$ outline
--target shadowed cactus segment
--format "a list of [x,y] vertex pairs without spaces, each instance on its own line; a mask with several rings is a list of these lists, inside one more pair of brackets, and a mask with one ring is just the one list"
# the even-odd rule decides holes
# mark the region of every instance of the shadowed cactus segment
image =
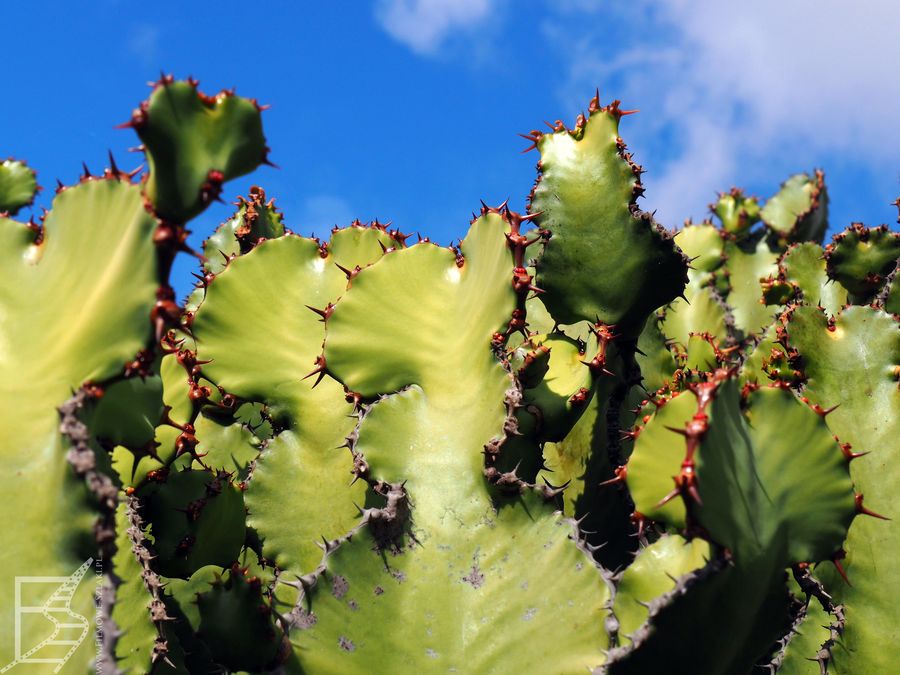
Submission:
[[36,173],[23,162],[10,158],[0,162],[0,212],[10,216],[15,216],[19,210],[32,204],[36,195],[41,188],[37,185]]
[[[897,663],[897,558],[895,451],[900,400],[895,231],[853,225],[823,250],[828,198],[822,172],[794,175],[765,203],[734,187],[710,207],[717,222],[688,223],[676,235],[637,207],[641,172],[618,134],[624,111],[595,97],[571,130],[560,122],[526,135],[541,156],[527,215],[484,204],[458,248],[418,242],[378,221],[335,228],[327,242],[296,235],[263,187],[253,187],[196,254],[187,244],[186,222],[223,195],[223,183],[268,161],[260,105],[227,92],[205,97],[194,82],[163,77],[131,118],[150,166],[142,176],[115,168],[59,190],[49,215],[28,224],[0,218],[0,256],[7,257],[0,296],[1,452],[13,476],[2,513],[14,536],[3,550],[2,607],[24,560],[29,573],[63,575],[99,552],[107,562],[100,603],[104,635],[96,667],[103,673],[287,672],[696,673],[882,673]],[[0,166],[0,212],[26,207],[35,192],[34,174],[19,162]],[[179,306],[166,279],[178,252],[199,257],[195,291]],[[89,668],[95,652],[88,645],[72,656],[77,668]],[[72,609],[91,615],[90,589],[77,594]],[[0,634],[0,661],[12,661],[13,644]]]

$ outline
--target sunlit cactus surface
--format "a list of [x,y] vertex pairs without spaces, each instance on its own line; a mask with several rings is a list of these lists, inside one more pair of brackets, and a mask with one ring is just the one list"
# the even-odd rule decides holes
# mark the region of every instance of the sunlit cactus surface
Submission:
[[[236,211],[196,251],[188,243],[188,222],[226,194],[227,182],[269,162],[260,105],[231,91],[205,96],[194,82],[164,77],[122,126],[134,129],[147,160],[140,171],[109,168],[58,188],[48,211],[24,221],[39,188],[34,170],[16,158],[0,163],[0,454],[5,462],[0,607],[13,607],[16,576],[68,577],[87,559],[98,560],[99,580],[82,582],[66,597],[68,616],[98,618],[97,640],[46,641],[47,624],[1,615],[0,665],[52,672],[153,673],[272,672],[297,673],[892,673],[900,662],[900,541],[895,521],[900,483],[900,291],[896,280],[900,233],[854,222],[825,246],[829,198],[822,170],[793,175],[766,201],[733,187],[710,206],[710,219],[667,229],[642,207],[642,172],[619,134],[626,111],[595,96],[571,129],[560,121],[524,135],[540,158],[525,212],[480,204],[458,246],[443,247],[379,221],[346,223],[324,241],[297,235],[262,186],[236,198]],[[197,284],[188,298],[176,298],[168,279],[176,255],[195,258]]]

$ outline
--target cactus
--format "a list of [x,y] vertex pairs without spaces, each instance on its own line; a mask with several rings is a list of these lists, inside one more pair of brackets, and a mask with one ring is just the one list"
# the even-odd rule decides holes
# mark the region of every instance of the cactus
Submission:
[[[268,161],[259,104],[228,92],[205,97],[194,82],[163,77],[127,123],[140,137],[149,168],[139,181],[115,167],[60,191],[41,224],[0,220],[0,255],[6,255],[0,359],[5,414],[0,451],[17,477],[1,514],[12,524],[14,545],[3,549],[4,574],[67,574],[93,551],[105,560],[100,606],[104,632],[97,670],[104,672],[578,672],[617,673],[888,672],[897,659],[895,554],[893,457],[900,406],[896,232],[856,224],[821,247],[828,222],[824,173],[797,174],[765,202],[734,188],[710,206],[715,219],[666,231],[638,206],[641,173],[618,133],[624,111],[595,97],[570,130],[561,121],[525,136],[541,156],[527,214],[484,204],[458,248],[417,242],[377,221],[334,228],[327,243],[293,234],[265,190],[255,186],[197,253],[186,244],[186,223],[222,194],[224,182]],[[0,166],[0,209],[13,214],[35,196],[34,173],[12,159]],[[187,300],[176,304],[166,278],[179,251],[199,258],[198,282]],[[73,609],[91,615],[89,588],[73,599]],[[94,650],[81,646],[71,658],[86,668]],[[0,599],[9,606],[12,583],[3,583]],[[12,659],[12,643],[0,642],[0,657]]]
[[37,193],[41,188],[37,185],[36,173],[23,162],[11,158],[0,163],[0,212],[14,217],[19,210],[32,204]]

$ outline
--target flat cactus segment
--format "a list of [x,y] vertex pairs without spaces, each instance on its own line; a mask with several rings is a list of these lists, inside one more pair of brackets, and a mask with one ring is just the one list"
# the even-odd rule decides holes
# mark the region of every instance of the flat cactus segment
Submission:
[[234,216],[220,225],[210,237],[203,243],[203,250],[206,260],[203,266],[209,271],[216,274],[226,267],[228,257],[248,252],[261,239],[270,239],[282,236],[285,232],[282,214],[274,207],[274,200],[267,201],[264,189],[255,186],[251,188],[249,199],[239,198],[237,203],[238,209]]
[[[639,434],[629,466],[627,479],[639,513],[683,528],[684,506],[676,501],[690,504],[690,513],[715,541],[732,550],[735,556],[755,557],[763,547],[783,549],[784,564],[827,559],[841,544],[856,510],[845,458],[821,416],[795,399],[792,393],[779,388],[765,388],[750,392],[743,412],[736,378],[720,384],[702,383],[665,404]],[[768,419],[781,419],[792,432],[784,436],[780,426],[761,422]],[[672,453],[670,434],[686,451]],[[663,480],[665,476],[675,480],[675,490]],[[692,416],[680,424],[670,423],[688,416]]]
[[[608,591],[601,572],[578,542],[574,523],[555,513],[543,494],[510,475],[498,476],[489,458],[502,452],[512,408],[520,393],[495,344],[517,307],[515,246],[506,243],[515,215],[488,209],[473,224],[461,247],[461,261],[450,251],[423,243],[388,255],[356,276],[327,321],[325,357],[330,373],[365,398],[382,397],[366,407],[352,448],[360,474],[387,503],[363,510],[363,522],[347,538],[327,543],[324,561],[314,577],[302,579],[303,595],[292,613],[294,656],[303,670],[365,672],[388,655],[401,655],[412,671],[459,668],[481,672],[513,672],[544,659],[568,671],[593,667],[601,662]],[[521,640],[515,625],[527,636],[543,615],[551,622],[540,629],[551,638],[540,646]],[[383,630],[389,616],[392,630]]]
[[[232,476],[234,481],[245,481],[249,475],[251,463],[257,458],[262,442],[247,425],[225,419],[220,420],[201,412],[194,424],[198,441],[196,451],[205,466],[214,471],[222,471]],[[195,459],[193,468],[201,468]]]
[[312,590],[311,611],[290,635],[303,672],[372,673],[373,664],[402,664],[402,669],[411,672],[520,673],[547,666],[560,673],[587,672],[604,660],[601,651],[608,641],[603,626],[609,592],[599,571],[571,539],[576,536],[572,522],[552,513],[537,495],[526,493],[519,505],[503,507],[479,528],[457,528],[448,512],[445,534],[400,555],[385,555],[377,550],[379,543],[365,530],[327,556],[325,572]]
[[726,299],[733,312],[735,327],[741,336],[757,335],[772,322],[777,310],[762,303],[762,280],[778,273],[777,262],[779,254],[771,249],[764,239],[749,248],[729,241],[725,249],[728,260],[727,267],[729,272],[730,290]]
[[683,348],[687,347],[691,333],[706,333],[725,343],[729,337],[728,328],[731,322],[728,308],[713,288],[707,286],[695,290],[691,289],[686,298],[678,298],[665,309],[664,319],[660,322],[660,330],[668,338],[677,342]]
[[783,183],[779,192],[768,200],[760,213],[763,222],[780,242],[785,243],[810,240],[821,244],[828,226],[827,214],[828,200],[823,171],[816,170],[812,177],[804,173],[794,175]]
[[[263,554],[282,569],[291,570],[298,574],[313,571],[321,559],[321,537],[334,538],[352,529],[358,523],[358,512],[354,504],[364,505],[368,497],[365,481],[351,481],[352,458],[346,447],[337,448],[335,442],[325,446],[316,445],[310,434],[298,434],[292,431],[284,431],[268,443],[256,465],[245,495],[248,510],[247,525],[257,531],[263,539]],[[285,512],[303,514],[286,526],[284,522]]]
[[[266,402],[276,415],[301,416],[307,399],[322,398],[303,378],[314,366],[315,357],[320,353],[324,333],[320,317],[305,307],[323,309],[342,294],[347,284],[346,276],[322,253],[316,241],[290,235],[261,243],[251,252],[237,258],[208,286],[205,299],[196,314],[193,325],[198,347],[198,358],[212,361],[203,367],[204,374],[231,393],[245,400]],[[278,338],[273,340],[261,327],[268,326],[272,316],[279,316]],[[339,400],[344,396],[333,384],[323,383]]]
[[618,135],[619,109],[612,106],[600,108],[596,98],[592,103],[590,116],[572,132],[564,130],[538,137],[536,144],[541,153],[540,169],[541,175],[532,195],[531,210],[540,226],[551,233],[537,264],[537,285],[547,291],[543,299],[552,316],[563,324],[574,324],[582,320],[597,321],[616,326],[621,335],[636,337],[649,313],[679,296],[686,281],[686,261],[669,235],[636,207],[636,197],[643,191],[639,179],[640,170],[630,160]]
[[404,247],[406,237],[395,231],[388,231],[385,225],[375,221],[365,225],[359,221],[355,221],[350,226],[333,230],[328,246],[328,251],[336,265],[352,270],[357,266],[362,266],[380,259],[384,251],[389,248],[398,249]]
[[[594,558],[608,569],[616,569],[628,563],[638,543],[630,517],[632,509],[627,490],[619,489],[622,478],[616,471],[624,458],[626,441],[625,431],[615,424],[620,418],[622,427],[626,427],[634,416],[628,409],[634,406],[623,400],[631,388],[622,375],[625,370],[621,357],[612,351],[609,367],[617,376],[601,378],[596,384],[583,414],[569,433],[559,441],[545,443],[543,449],[544,469],[538,477],[549,484],[567,486],[558,500],[565,515],[577,519],[584,531],[586,541],[591,545]],[[610,410],[618,408],[618,415]]]
[[144,515],[149,524],[154,550],[158,557],[154,565],[165,576],[186,578],[203,566],[214,564],[226,566],[236,559],[245,539],[245,513],[242,493],[227,479],[225,474],[189,470],[171,473],[163,484],[150,486],[142,492]]
[[860,453],[870,453],[849,463],[855,489],[866,497],[860,506],[894,520],[886,522],[870,517],[855,518],[844,546],[846,557],[838,560],[853,586],[846,585],[836,570],[819,568],[816,575],[823,579],[836,601],[845,605],[847,624],[840,646],[832,650],[834,672],[889,672],[900,659],[900,628],[895,620],[900,576],[895,562],[900,552],[900,541],[895,523],[900,516],[896,499],[900,486],[897,474],[900,396],[897,385],[897,370],[900,363],[900,335],[896,317],[864,305],[846,308],[831,326],[826,316],[814,307],[798,307],[786,317],[787,344],[799,351],[808,380],[804,393],[811,402],[826,409],[838,405],[826,418],[829,427],[847,447],[848,458]]
[[15,159],[8,159],[0,162],[0,213],[14,216],[21,209],[32,204],[35,197],[40,188],[37,183],[35,172],[23,162]]
[[[421,244],[388,254],[376,265],[359,273],[327,322],[325,358],[329,368],[347,387],[367,398],[393,392],[416,383],[426,390],[459,392],[471,383],[464,378],[476,364],[495,373],[503,373],[490,350],[492,334],[504,329],[516,305],[516,297],[511,280],[513,263],[505,238],[505,224],[500,214],[490,213],[476,220],[460,248],[466,262],[459,268],[453,251],[428,244]],[[362,325],[371,339],[359,340]]]
[[881,307],[885,311],[896,315],[900,315],[900,281],[898,281],[900,266],[900,261],[894,271],[888,276],[884,287],[877,300]]
[[236,96],[233,92],[224,91],[214,96],[206,96],[199,91],[195,81],[175,81],[170,77],[163,77],[154,87],[149,99],[135,110],[127,126],[133,127],[143,143],[149,168],[145,191],[159,217],[166,221],[181,224],[202,212],[220,193],[224,182],[251,172],[266,160],[268,150],[263,135],[260,106],[254,101]]
[[261,579],[235,564],[205,590],[198,593],[195,599],[199,621],[196,630],[197,636],[209,650],[216,663],[232,671],[254,671],[269,670],[276,666],[284,649],[282,632],[275,622],[272,610],[267,597],[263,593]]
[[665,535],[655,542],[639,550],[635,560],[621,575],[617,583],[613,613],[618,621],[620,640],[626,640],[644,624],[649,615],[648,605],[659,597],[671,591],[676,587],[677,579],[703,567],[712,555],[710,545],[704,540],[697,538],[689,541],[678,535]]
[[523,382],[524,389],[522,402],[526,410],[537,416],[537,437],[542,440],[558,441],[563,439],[584,412],[587,401],[583,399],[593,387],[595,376],[586,365],[597,351],[597,340],[593,337],[583,350],[576,341],[561,332],[544,336],[533,336],[527,344],[533,345],[537,351],[546,350],[548,355],[547,369],[538,382],[529,386]]
[[789,247],[779,263],[780,275],[798,288],[805,304],[822,306],[832,316],[836,316],[847,301],[847,291],[842,285],[834,283],[827,275],[823,248],[814,242],[805,242]]
[[678,577],[673,589],[651,601],[648,608],[649,620],[618,647],[610,651],[608,663],[598,671],[602,675],[645,675],[649,673],[674,673],[686,675],[697,673],[721,673],[727,675],[744,675],[753,671],[756,664],[765,658],[773,643],[788,630],[788,595],[784,586],[784,572],[775,561],[776,555],[764,554],[762,558],[736,567],[714,557],[700,569]]
[[754,197],[744,195],[743,191],[737,188],[733,188],[729,193],[720,193],[719,198],[716,203],[710,205],[711,210],[719,218],[724,232],[740,237],[749,233],[750,229],[759,221],[761,208],[758,200]]
[[635,357],[640,368],[643,386],[649,391],[656,391],[671,381],[672,375],[678,367],[668,346],[667,337],[662,333],[660,325],[661,319],[651,318],[647,322],[638,339],[637,346],[639,351]]
[[824,644],[831,639],[830,626],[835,623],[835,618],[826,611],[816,597],[807,597],[792,577],[789,583],[794,607],[794,622],[790,631],[779,644],[779,648],[771,661],[777,672],[787,675],[821,675],[821,665],[817,658]]
[[96,403],[87,422],[92,434],[107,447],[121,445],[136,449],[145,448],[154,441],[155,429],[163,413],[162,384],[158,376],[142,378],[129,378],[115,383],[107,388],[103,396]]
[[711,273],[720,268],[724,262],[724,239],[716,227],[708,223],[692,224],[688,223],[675,234],[675,241],[690,261],[688,275],[691,284],[704,285],[711,279]]
[[766,370],[767,365],[771,360],[774,353],[785,354],[785,347],[778,342],[774,323],[759,337],[754,345],[748,348],[739,372],[740,378],[746,382],[757,384],[766,384],[769,380]]
[[674,499],[661,503],[662,499],[672,491],[674,477],[679,475],[681,463],[684,458],[684,439],[670,430],[683,428],[696,411],[696,401],[690,393],[681,393],[662,405],[646,423],[636,440],[632,454],[629,460],[626,481],[637,511],[647,518],[663,522],[675,528],[684,528],[686,515],[683,501]]
[[[200,358],[212,360],[203,367],[204,375],[243,400],[266,402],[269,414],[287,429],[269,441],[258,460],[245,492],[249,526],[257,531],[263,542],[263,554],[297,575],[314,569],[321,556],[317,543],[322,536],[333,540],[355,524],[355,503],[362,505],[367,499],[365,481],[349,486],[353,461],[345,441],[357,423],[344,389],[318,366],[325,331],[321,314],[331,315],[331,307],[347,289],[348,278],[342,267],[354,276],[357,269],[381,259],[385,247],[402,245],[381,227],[354,225],[333,233],[331,243],[324,249],[316,241],[291,235],[262,242],[252,250],[232,260],[206,289],[206,296],[194,319],[193,328]],[[282,526],[286,504],[294,504],[294,512],[305,514],[295,527]],[[304,379],[311,372],[322,380]],[[271,316],[279,317],[278,325],[271,323]]]
[[891,231],[885,226],[874,228],[868,228],[859,223],[853,223],[850,227],[834,236],[832,243],[825,248],[828,277],[837,281],[860,300],[867,301],[881,288],[887,276],[893,271],[900,256],[900,233]]
[[[840,546],[856,511],[846,460],[821,416],[796,400],[792,392],[779,388],[762,388],[749,394],[746,413],[740,413],[737,379],[721,386],[711,407],[709,429],[698,452],[696,473],[702,505],[695,509],[696,516],[716,541],[734,551],[736,556],[751,555],[759,549],[776,548],[783,551],[786,563],[827,560]],[[792,431],[788,436],[783,433],[782,425]],[[778,425],[765,421],[779,419]]]
[[[132,541],[128,532],[130,525],[126,513],[125,501],[119,503],[116,516],[116,551],[112,561],[113,571],[118,582],[115,592],[115,601],[112,618],[118,632],[115,647],[116,666],[123,672],[139,674],[152,673],[156,669],[162,672],[175,672],[164,661],[156,668],[154,646],[160,638],[154,618],[158,619],[159,625],[165,625],[163,617],[167,615],[165,607],[151,596],[145,585],[142,566],[138,562],[132,549]],[[180,662],[179,648],[170,631],[166,631],[167,657],[170,663]]]
[[[94,550],[79,548],[80,542],[89,541],[94,518],[81,486],[75,483],[65,459],[66,445],[58,433],[58,407],[86,380],[99,381],[120,374],[124,363],[133,359],[152,334],[149,316],[156,300],[159,273],[153,235],[158,222],[145,210],[139,188],[119,179],[89,179],[58,194],[43,224],[43,239],[35,244],[35,232],[23,224],[0,218],[0,267],[5,275],[0,297],[0,456],[10,475],[0,513],[10,540],[0,551],[0,607],[13,608],[14,576],[70,576]],[[13,661],[13,614],[10,610],[0,617],[0,663]],[[93,617],[92,584],[83,582],[72,605],[73,612]],[[87,664],[95,653],[92,641],[86,640],[72,662]],[[41,626],[28,625],[22,636],[23,643],[39,643],[47,635],[39,635]]]

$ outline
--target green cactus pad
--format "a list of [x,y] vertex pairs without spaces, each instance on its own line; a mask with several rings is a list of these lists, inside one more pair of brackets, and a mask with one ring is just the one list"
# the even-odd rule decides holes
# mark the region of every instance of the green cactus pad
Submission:
[[808,381],[803,393],[814,403],[826,409],[838,405],[826,418],[829,428],[843,442],[850,444],[849,453],[870,453],[851,462],[851,474],[857,491],[865,496],[864,507],[894,520],[886,523],[872,517],[859,517],[854,520],[845,544],[846,556],[842,563],[853,586],[846,585],[836,571],[824,568],[817,570],[838,602],[845,605],[847,621],[841,648],[832,649],[836,673],[887,672],[900,660],[900,628],[895,621],[900,576],[895,561],[900,553],[900,541],[894,524],[900,516],[896,499],[900,486],[895,469],[898,459],[896,440],[900,434],[900,392],[897,385],[897,374],[900,361],[900,334],[896,317],[870,307],[858,306],[845,308],[831,328],[825,315],[814,307],[798,307],[785,318],[788,344],[799,351]]
[[830,316],[835,316],[847,301],[847,291],[842,285],[835,283],[827,276],[824,251],[817,243],[805,242],[792,246],[787,250],[779,263],[780,275],[791,282],[801,293],[802,303],[823,306]]
[[209,271],[217,274],[225,268],[228,257],[248,252],[261,239],[270,239],[282,236],[285,232],[282,214],[274,207],[274,200],[266,201],[265,193],[262,188],[252,186],[248,200],[240,197],[237,203],[238,209],[234,216],[220,225],[210,237],[203,243],[203,250],[206,260],[203,266]]
[[709,282],[712,273],[721,267],[724,261],[724,239],[718,230],[712,225],[708,223],[692,224],[688,223],[675,234],[675,241],[690,261],[688,275],[691,285],[704,285]]
[[679,474],[681,462],[684,458],[684,439],[670,430],[682,428],[696,411],[696,400],[689,393],[679,393],[659,407],[641,431],[635,442],[634,449],[628,463],[627,484],[636,510],[646,518],[666,523],[680,530],[685,527],[685,508],[681,500],[673,499],[664,504],[659,503],[672,489],[674,476]]
[[712,555],[710,545],[702,539],[686,540],[678,535],[672,534],[663,536],[651,545],[640,549],[633,563],[625,569],[617,583],[613,612],[619,624],[619,635],[626,639],[637,631],[648,619],[649,611],[647,605],[657,598],[674,589],[678,578],[703,567]]
[[754,197],[744,195],[743,191],[737,188],[733,188],[729,193],[720,193],[719,198],[716,203],[710,205],[711,209],[721,222],[723,231],[738,237],[748,234],[753,225],[760,221],[760,206],[758,200]]
[[777,672],[787,675],[821,675],[821,667],[817,658],[823,646],[831,637],[830,625],[834,622],[834,618],[823,607],[820,601],[814,597],[807,598],[793,577],[789,583],[794,608],[794,622],[789,633],[780,642],[778,650],[771,661]]
[[582,320],[597,321],[616,326],[619,334],[636,337],[646,318],[654,309],[673,300],[682,292],[686,279],[685,259],[669,235],[636,207],[636,196],[641,193],[640,169],[632,163],[618,137],[619,109],[613,106],[601,108],[594,98],[589,118],[571,132],[564,130],[538,137],[536,144],[541,153],[540,178],[533,192],[530,210],[538,214],[537,222],[552,233],[536,266],[538,285],[548,291],[543,300],[553,317],[564,324],[574,324]]
[[[649,620],[626,639],[620,638],[620,647],[610,650],[608,664],[598,672],[613,675],[645,675],[649,673],[718,673],[740,675],[753,672],[756,664],[765,658],[775,641],[789,629],[788,595],[784,586],[784,570],[778,567],[777,554],[763,552],[761,557],[733,566],[714,556],[704,567],[681,576],[667,584],[672,589],[651,601],[646,609]],[[658,572],[649,572],[650,580],[658,579]]]
[[[23,224],[0,218],[0,266],[4,274],[4,291],[0,292],[0,403],[0,454],[9,477],[0,514],[10,540],[0,551],[0,607],[12,608],[15,575],[69,576],[94,552],[90,531],[94,517],[84,501],[83,487],[75,484],[65,457],[66,447],[58,432],[59,416],[56,409],[86,380],[99,382],[118,374],[151,337],[150,315],[159,281],[153,235],[158,222],[145,210],[139,188],[119,179],[89,179],[58,194],[43,224],[43,240],[35,244],[35,232]],[[13,612],[4,612],[0,621],[0,663],[13,661]],[[86,617],[93,617],[92,584],[84,580],[71,609]],[[73,663],[87,664],[95,653],[90,639],[81,645]],[[27,625],[21,640],[34,644],[42,641],[41,626]],[[27,294],[12,289],[28,289]]]
[[93,408],[87,423],[93,434],[107,446],[121,445],[137,450],[146,447],[153,442],[156,427],[163,413],[162,383],[158,375],[142,378],[130,378],[115,383],[109,387]]
[[[627,491],[617,488],[614,459],[625,453],[620,430],[609,428],[610,409],[628,388],[619,378],[607,378],[600,379],[585,412],[565,438],[558,442],[549,442],[544,445],[544,461],[546,468],[539,477],[552,485],[567,485],[561,499],[563,511],[566,515],[578,520],[585,533],[585,539],[592,545],[601,547],[593,552],[595,558],[609,569],[618,568],[630,562],[632,554],[638,543],[633,535],[634,527],[630,520],[631,508]],[[624,409],[622,425],[634,415]],[[621,372],[618,359],[610,365],[614,372]],[[632,407],[623,403],[620,408]]]
[[635,357],[639,365],[643,380],[642,384],[650,392],[656,391],[672,380],[672,375],[678,367],[667,344],[667,337],[661,332],[660,320],[651,317],[646,324],[637,342],[638,352]]
[[732,309],[735,326],[740,336],[757,335],[772,322],[777,309],[763,304],[762,280],[777,274],[778,253],[770,248],[764,239],[749,248],[730,242],[726,243],[727,267],[729,272],[730,290],[725,300]]
[[691,333],[706,333],[715,337],[724,344],[729,337],[728,328],[731,322],[728,308],[712,287],[704,287],[695,290],[691,288],[687,297],[677,299],[665,309],[664,317],[660,324],[661,331],[668,339],[673,340],[683,347],[687,346]]
[[[336,447],[344,440],[328,438],[328,429],[318,433],[285,431],[271,440],[263,451],[245,495],[249,511],[247,523],[264,538],[264,554],[281,568],[300,573],[313,570],[321,558],[321,550],[317,545],[325,535],[332,537],[350,530],[358,521],[358,512],[354,504],[363,505],[367,499],[365,482],[351,484],[352,458],[345,447]],[[288,526],[284,521],[285,508],[301,515]]]
[[[261,441],[247,425],[227,419],[219,419],[210,415],[201,413],[194,423],[198,440],[197,453],[202,459],[203,465],[215,471],[223,471],[233,476],[234,481],[244,481],[249,475],[251,462],[256,459],[260,451]],[[194,468],[200,468],[197,460],[194,460]]]
[[[154,672],[153,649],[158,637],[157,627],[152,618],[157,613],[166,614],[165,608],[156,604],[151,611],[154,600],[146,588],[143,574],[144,570],[136,558],[132,548],[132,542],[128,531],[130,526],[126,513],[125,503],[120,501],[116,515],[116,551],[112,562],[113,572],[118,581],[115,591],[115,604],[111,615],[118,633],[115,645],[115,655],[118,668],[125,672],[140,674]],[[180,661],[179,646],[167,630],[168,658],[173,664]],[[164,661],[160,661],[157,669],[162,672],[174,672]]]
[[888,277],[877,301],[881,308],[888,312],[896,315],[900,315],[900,281],[898,281],[900,266],[900,262],[895,269]]
[[233,92],[225,91],[211,97],[198,92],[196,81],[175,81],[170,77],[163,77],[154,87],[149,99],[135,110],[127,126],[133,127],[143,143],[149,168],[145,191],[159,217],[167,221],[181,224],[202,212],[219,194],[224,182],[251,172],[266,160],[268,151],[262,129],[260,106],[254,101],[236,96]]
[[810,241],[821,243],[828,226],[828,218],[827,213],[828,201],[823,172],[817,169],[812,177],[804,173],[794,175],[783,183],[779,192],[768,200],[760,213],[763,222],[780,243]]
[[825,250],[828,276],[837,281],[851,293],[862,301],[866,301],[881,288],[887,276],[894,270],[897,260],[900,256],[900,233],[891,231],[885,226],[874,228],[868,228],[859,223],[853,223],[849,228],[834,236],[832,243]]
[[157,555],[156,568],[165,576],[186,578],[201,567],[212,564],[227,566],[236,560],[245,538],[245,514],[243,497],[239,489],[222,473],[217,475],[206,471],[190,470],[170,473],[164,483],[150,485],[140,493],[144,508],[144,516],[150,525],[154,551]]
[[0,162],[0,213],[8,215],[16,215],[21,208],[31,205],[37,193],[40,189],[36,180],[36,173],[22,161],[10,159]]
[[[778,545],[787,563],[826,560],[838,548],[855,513],[854,502],[846,460],[823,419],[808,407],[796,401],[792,393],[779,388],[763,388],[750,393],[742,413],[737,379],[731,379],[713,389],[711,384],[697,384],[695,392],[715,392],[711,394],[682,394],[662,407],[640,433],[629,466],[627,479],[638,512],[678,527],[684,527],[684,504],[673,498],[660,507],[660,501],[673,493],[672,479],[680,476],[682,488],[673,492],[691,502],[693,515],[717,542],[727,547],[737,555],[753,555],[761,547]],[[708,430],[698,437],[693,483],[683,469],[685,438],[671,430],[689,429],[688,418],[699,410],[709,419],[704,423]],[[781,434],[778,426],[755,423],[771,417],[780,419],[793,432],[788,436]],[[692,483],[700,502],[689,495]]]
[[586,409],[587,400],[580,394],[586,394],[593,388],[594,377],[591,371],[585,364],[597,350],[597,340],[592,336],[584,348],[563,333],[556,333],[545,336],[534,336],[528,341],[537,348],[543,347],[549,350],[548,369],[541,379],[532,386],[525,385],[522,402],[525,410],[533,413],[537,417],[538,439],[543,440],[558,441],[565,437]]
[[[266,402],[271,415],[289,428],[270,441],[257,464],[246,493],[249,526],[257,530],[264,541],[263,553],[282,567],[299,574],[314,568],[322,555],[316,543],[321,537],[334,538],[346,532],[355,522],[355,503],[363,504],[367,497],[363,481],[349,486],[353,462],[344,440],[354,429],[353,406],[347,402],[343,388],[328,376],[313,387],[316,380],[303,378],[315,368],[325,334],[321,317],[307,307],[324,311],[344,293],[349,281],[339,265],[350,272],[380,259],[385,248],[401,246],[403,241],[387,233],[383,226],[356,225],[334,232],[326,251],[316,241],[290,235],[267,241],[230,262],[209,286],[193,325],[200,358],[213,360],[203,367],[204,374],[233,394],[246,400]],[[285,508],[305,515],[289,528],[282,525]],[[277,340],[266,336],[271,316],[279,316]]]
[[[627,481],[639,513],[661,519],[671,526],[695,528],[728,551],[726,559],[719,548],[706,568],[683,578],[648,608],[649,622],[632,636],[633,642],[612,653],[610,673],[658,672],[667,661],[689,665],[693,672],[747,672],[786,628],[779,617],[788,617],[783,568],[794,562],[824,560],[839,547],[855,514],[854,497],[845,458],[821,416],[780,387],[748,391],[742,407],[738,380],[719,370],[710,382],[701,383],[664,405],[641,431],[628,467]],[[660,475],[674,467],[675,488],[661,484]],[[784,434],[781,426],[763,422],[776,418],[792,433]],[[664,434],[678,438],[674,448]],[[690,421],[677,425],[694,411]],[[674,432],[683,429],[688,438]]]
[[[371,664],[401,655],[406,668],[415,671],[455,668],[481,672],[513,671],[547,659],[565,671],[594,667],[602,661],[604,606],[609,596],[600,571],[574,540],[577,531],[533,490],[511,483],[512,496],[505,497],[485,478],[485,447],[503,438],[509,397],[516,396],[514,381],[492,350],[493,335],[505,327],[518,302],[511,280],[515,262],[507,245],[505,217],[490,211],[476,221],[461,246],[461,267],[451,251],[426,244],[389,254],[356,277],[328,320],[325,353],[329,371],[367,399],[383,395],[363,416],[354,453],[366,463],[365,478],[388,498],[385,507],[366,509],[361,527],[347,540],[332,543],[315,581],[305,581],[301,605],[293,611],[295,656],[306,671],[370,672]],[[539,615],[553,618],[541,627],[546,639],[540,646],[524,638]],[[426,305],[439,310],[440,323],[421,323]]]
[[262,579],[235,565],[214,580],[208,588],[197,593],[195,599],[197,624],[195,628],[197,638],[202,641],[216,662],[231,671],[254,671],[271,670],[277,663],[284,650],[283,633],[277,625],[268,599],[263,592]]

